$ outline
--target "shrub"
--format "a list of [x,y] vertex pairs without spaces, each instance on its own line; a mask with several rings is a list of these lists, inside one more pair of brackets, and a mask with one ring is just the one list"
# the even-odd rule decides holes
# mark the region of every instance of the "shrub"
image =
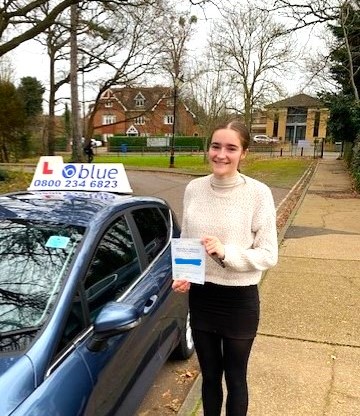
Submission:
[[0,169],[0,181],[4,181],[8,180],[9,176],[7,172],[3,170]]
[[357,191],[360,191],[360,138],[358,138],[355,143],[354,147],[353,148],[353,153],[350,167]]

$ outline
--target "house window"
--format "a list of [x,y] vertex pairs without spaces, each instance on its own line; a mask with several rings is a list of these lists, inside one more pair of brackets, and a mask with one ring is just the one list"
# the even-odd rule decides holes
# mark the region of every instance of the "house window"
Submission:
[[134,124],[137,125],[143,125],[145,124],[145,120],[144,116],[138,116],[140,117],[136,117],[134,121]]
[[306,124],[307,118],[307,110],[306,108],[296,107],[290,107],[288,108],[287,117],[287,124]]
[[138,107],[143,107],[145,104],[145,97],[139,92],[135,97],[135,106]]
[[139,136],[139,133],[137,129],[132,125],[127,129],[126,134],[128,136]]
[[164,124],[169,124],[167,125],[171,124],[172,125],[174,121],[174,117],[172,113],[171,115],[165,115],[164,118]]
[[279,115],[280,114],[276,113],[274,118],[273,133],[273,137],[277,137],[278,135],[279,116]]
[[108,108],[114,107],[113,106],[113,102],[111,101],[106,101],[105,103],[105,107]]
[[174,107],[174,98],[168,98],[166,101],[166,106],[169,107]]
[[320,112],[318,110],[315,114],[314,125],[313,133],[313,137],[318,137],[319,133],[320,116]]
[[106,125],[116,123],[116,116],[114,115],[103,115],[103,125]]

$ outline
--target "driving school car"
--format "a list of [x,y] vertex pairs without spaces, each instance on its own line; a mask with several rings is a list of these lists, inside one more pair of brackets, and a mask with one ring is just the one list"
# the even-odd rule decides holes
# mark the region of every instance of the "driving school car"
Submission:
[[0,416],[61,415],[133,415],[158,371],[171,354],[184,359],[193,354],[193,344],[189,327],[187,298],[172,291],[171,238],[179,236],[180,230],[172,210],[163,199],[133,195],[122,164],[64,164],[60,157],[42,157],[39,162],[32,183],[27,191],[0,195]]

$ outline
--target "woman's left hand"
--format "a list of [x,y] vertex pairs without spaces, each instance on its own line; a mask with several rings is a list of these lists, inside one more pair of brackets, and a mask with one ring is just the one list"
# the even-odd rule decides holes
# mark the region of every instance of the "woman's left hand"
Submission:
[[174,280],[172,286],[173,290],[176,292],[181,293],[185,293],[189,291],[191,283],[189,281],[185,280]]
[[204,244],[206,252],[211,255],[216,254],[220,259],[224,259],[225,255],[225,251],[224,246],[219,239],[215,236],[204,236],[202,239],[202,243]]

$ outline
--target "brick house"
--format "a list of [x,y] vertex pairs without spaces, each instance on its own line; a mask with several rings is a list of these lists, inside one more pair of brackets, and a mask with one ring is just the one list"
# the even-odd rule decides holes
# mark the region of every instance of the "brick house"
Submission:
[[274,137],[294,143],[296,143],[300,140],[308,140],[312,142],[316,139],[321,139],[326,137],[327,131],[327,125],[329,114],[329,109],[325,107],[321,100],[305,94],[299,94],[292,97],[270,104],[266,106],[266,135]]
[[[108,138],[115,135],[140,136],[151,136],[172,137],[174,130],[174,96],[173,89],[166,87],[112,87],[105,91],[102,95],[93,119],[94,135],[100,135],[102,140],[106,142]],[[179,97],[176,101],[176,135],[190,136],[199,134],[199,129],[196,122],[196,117]]]

